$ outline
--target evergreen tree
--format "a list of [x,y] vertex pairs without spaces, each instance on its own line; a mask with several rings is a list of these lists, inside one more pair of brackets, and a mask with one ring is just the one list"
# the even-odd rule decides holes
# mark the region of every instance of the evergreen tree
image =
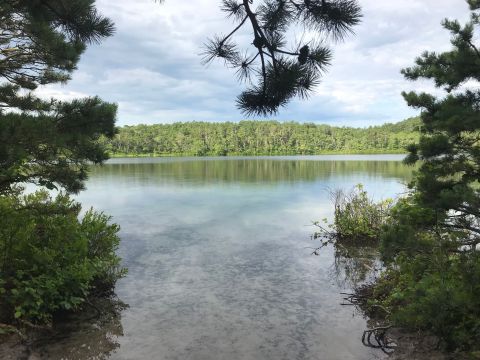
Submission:
[[441,97],[430,94],[410,92],[403,94],[409,105],[421,109],[421,135],[418,143],[411,146],[407,162],[414,163],[421,159],[419,169],[412,184],[413,189],[410,196],[400,199],[392,210],[382,234],[382,254],[388,265],[387,270],[377,282],[373,294],[379,305],[384,306],[393,325],[428,331],[439,337],[444,348],[450,351],[474,351],[467,358],[473,356],[480,348],[480,283],[480,186],[480,91],[471,83],[480,80],[480,53],[475,42],[475,33],[480,23],[480,0],[468,0],[471,12],[471,20],[462,27],[458,21],[444,20],[443,26],[452,33],[452,50],[443,53],[426,52],[416,59],[416,65],[402,71],[407,79],[432,79],[437,87],[445,90],[446,94]]
[[0,193],[8,192],[15,184],[29,182],[53,188],[59,185],[72,192],[82,189],[88,162],[99,163],[106,159],[106,153],[96,141],[102,134],[111,138],[114,134],[114,124],[116,113],[116,105],[104,102],[95,97],[65,102],[52,99],[48,101],[36,97],[33,92],[38,86],[68,81],[87,45],[101,40],[113,34],[114,27],[111,21],[98,13],[94,5],[94,0],[3,0],[0,5],[0,76],[3,81],[0,85]]
[[476,88],[468,89],[468,81],[480,81],[480,51],[474,40],[474,35],[480,24],[480,0],[467,0],[471,10],[471,19],[465,26],[461,26],[458,21],[444,20],[443,26],[451,32],[453,49],[444,53],[426,52],[416,60],[416,66],[402,70],[407,79],[416,80],[422,78],[434,80],[436,86],[446,90],[447,95],[441,99],[430,94],[412,92],[403,94],[409,105],[421,109],[422,135],[419,143],[410,147],[410,154],[407,161],[411,163],[421,160],[422,164],[415,182],[416,198],[422,207],[432,209],[435,213],[435,223],[446,228],[467,232],[465,236],[461,237],[460,244],[474,246],[480,243],[480,91]]
[[[357,0],[262,0],[254,9],[253,0],[222,0],[222,10],[237,23],[232,31],[225,36],[216,36],[208,41],[205,47],[204,58],[205,64],[216,58],[222,59],[226,65],[235,69],[238,80],[250,82],[250,86],[237,97],[237,105],[247,115],[266,115],[275,113],[290,100],[294,97],[306,98],[318,83],[322,74],[330,63],[332,56],[331,51],[324,43],[325,37],[335,41],[343,40],[346,35],[352,32],[352,28],[360,22],[361,10]],[[301,40],[291,46],[287,44],[286,35],[289,28],[294,25],[299,25],[314,32],[317,40],[305,42]],[[232,37],[246,24],[250,24],[254,52],[241,52]]]

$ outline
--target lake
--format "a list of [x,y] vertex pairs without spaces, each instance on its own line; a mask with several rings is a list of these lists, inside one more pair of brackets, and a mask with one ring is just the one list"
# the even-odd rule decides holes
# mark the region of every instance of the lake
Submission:
[[350,189],[360,182],[375,199],[393,197],[405,191],[405,184],[411,177],[412,169],[402,164],[402,155],[333,156],[271,157],[113,159],[103,166],[93,168],[86,190],[77,197],[86,209],[92,206],[113,216],[113,221],[121,225],[121,256],[130,273],[117,284],[116,293],[129,307],[109,321],[76,326],[73,334],[61,332],[44,345],[42,351],[49,359],[190,359],[195,360],[280,359],[384,359],[384,353],[362,346],[361,336],[368,323],[352,306],[342,306],[342,292],[351,290],[352,285],[364,279],[365,274],[359,276],[350,268],[356,259],[343,258],[332,248],[323,248],[318,257],[311,254],[319,242],[309,238],[315,230],[311,222],[325,218],[332,219],[333,209],[328,192],[337,189]]

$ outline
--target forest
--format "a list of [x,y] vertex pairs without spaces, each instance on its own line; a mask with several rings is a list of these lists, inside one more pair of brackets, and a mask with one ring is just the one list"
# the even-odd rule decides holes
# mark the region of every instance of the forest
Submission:
[[411,118],[398,123],[365,128],[337,127],[307,123],[264,121],[221,122],[217,123],[205,122],[191,122],[167,124],[123,126],[118,129],[118,133],[111,139],[104,137],[99,140],[112,156],[220,156],[243,155],[310,155],[330,153],[404,153],[407,146],[418,141],[420,122],[419,118]]

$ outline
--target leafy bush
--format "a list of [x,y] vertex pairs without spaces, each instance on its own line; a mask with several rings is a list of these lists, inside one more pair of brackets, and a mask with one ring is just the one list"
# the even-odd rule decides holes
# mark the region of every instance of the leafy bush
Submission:
[[49,323],[57,312],[64,310],[76,310],[93,293],[99,291],[104,292],[112,289],[116,281],[126,273],[120,266],[120,260],[115,253],[119,245],[118,226],[114,224],[109,224],[110,216],[90,210],[79,220],[81,205],[70,199],[68,195],[60,194],[54,199],[44,190],[28,195],[0,196],[0,321],[10,323],[17,321],[28,321],[36,323]]
[[447,350],[480,350],[480,256],[477,252],[449,255],[443,250],[437,249],[428,254],[419,254],[413,257],[402,255],[397,257],[395,266],[391,266],[376,283],[374,289],[374,304],[380,304],[391,312],[390,318],[393,324],[416,330],[428,330],[439,337]]
[[334,202],[334,222],[332,227],[339,239],[355,241],[377,241],[382,227],[385,223],[388,217],[392,202],[390,199],[376,203],[369,198],[367,193],[359,183],[349,194],[339,190],[332,194]]
[[470,236],[467,231],[443,226],[441,214],[418,204],[417,193],[407,197],[400,199],[392,209],[388,222],[382,227],[380,248],[382,256],[387,266],[386,270],[373,286],[373,295],[369,305],[379,305],[389,313],[389,319],[393,325],[404,327],[413,330],[426,330],[438,336],[447,350],[471,351],[480,349],[480,253],[474,249],[462,246]]

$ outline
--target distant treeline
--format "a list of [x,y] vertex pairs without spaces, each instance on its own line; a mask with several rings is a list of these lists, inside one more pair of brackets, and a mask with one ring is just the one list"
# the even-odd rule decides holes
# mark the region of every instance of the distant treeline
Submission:
[[242,121],[237,123],[227,122],[219,123],[193,122],[166,124],[125,126],[118,129],[118,134],[111,140],[104,138],[100,140],[113,156],[217,156],[240,155],[307,155],[333,153],[403,153],[406,146],[417,141],[419,136],[419,118],[411,118],[398,123],[365,128],[336,127],[306,123],[267,121]]

